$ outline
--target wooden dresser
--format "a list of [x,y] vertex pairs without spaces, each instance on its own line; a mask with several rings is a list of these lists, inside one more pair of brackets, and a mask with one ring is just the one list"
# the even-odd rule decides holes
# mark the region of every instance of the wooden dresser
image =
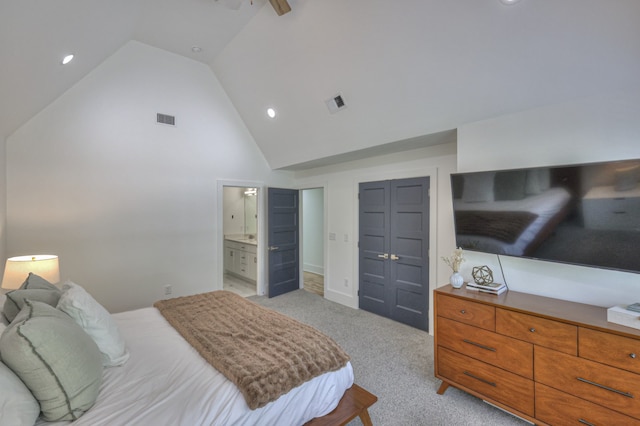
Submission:
[[435,290],[435,376],[443,381],[438,393],[443,394],[450,385],[476,396],[536,424],[545,425],[640,425],[640,330],[607,322],[607,312],[604,308],[511,291],[506,292],[499,296],[453,288],[449,285]]

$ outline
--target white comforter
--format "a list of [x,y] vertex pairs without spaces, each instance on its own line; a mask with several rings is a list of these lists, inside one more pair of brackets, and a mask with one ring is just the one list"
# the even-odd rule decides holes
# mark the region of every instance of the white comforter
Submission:
[[[275,401],[257,410],[249,410],[242,395],[235,386],[209,364],[172,328],[155,308],[146,308],[114,315],[131,355],[126,364],[120,367],[105,368],[104,381],[96,404],[78,420],[73,422],[74,426],[160,425],[183,426],[212,425],[300,425],[313,418],[327,414],[335,408],[344,392],[353,384],[353,371],[350,363],[340,370],[320,376],[292,390]],[[39,422],[38,425],[62,425],[70,422]]]

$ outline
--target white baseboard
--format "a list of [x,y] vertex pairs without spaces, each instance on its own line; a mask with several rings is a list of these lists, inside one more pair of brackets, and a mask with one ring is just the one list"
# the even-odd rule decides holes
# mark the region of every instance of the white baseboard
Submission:
[[303,269],[305,272],[309,272],[324,276],[324,268],[323,266],[313,265],[305,263],[304,265],[303,263]]

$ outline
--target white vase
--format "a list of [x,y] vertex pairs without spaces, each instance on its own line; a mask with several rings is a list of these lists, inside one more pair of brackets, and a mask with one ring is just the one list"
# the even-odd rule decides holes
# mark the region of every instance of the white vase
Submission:
[[462,275],[459,272],[455,272],[451,275],[450,280],[450,284],[451,284],[453,288],[461,288],[464,283],[464,280]]

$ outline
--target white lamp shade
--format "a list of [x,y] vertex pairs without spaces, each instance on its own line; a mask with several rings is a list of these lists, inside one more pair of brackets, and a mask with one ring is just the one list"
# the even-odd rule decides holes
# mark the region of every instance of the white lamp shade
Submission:
[[17,289],[22,285],[31,272],[54,284],[60,281],[58,256],[52,255],[34,255],[32,256],[18,256],[7,259],[6,263],[1,287],[7,289]]

